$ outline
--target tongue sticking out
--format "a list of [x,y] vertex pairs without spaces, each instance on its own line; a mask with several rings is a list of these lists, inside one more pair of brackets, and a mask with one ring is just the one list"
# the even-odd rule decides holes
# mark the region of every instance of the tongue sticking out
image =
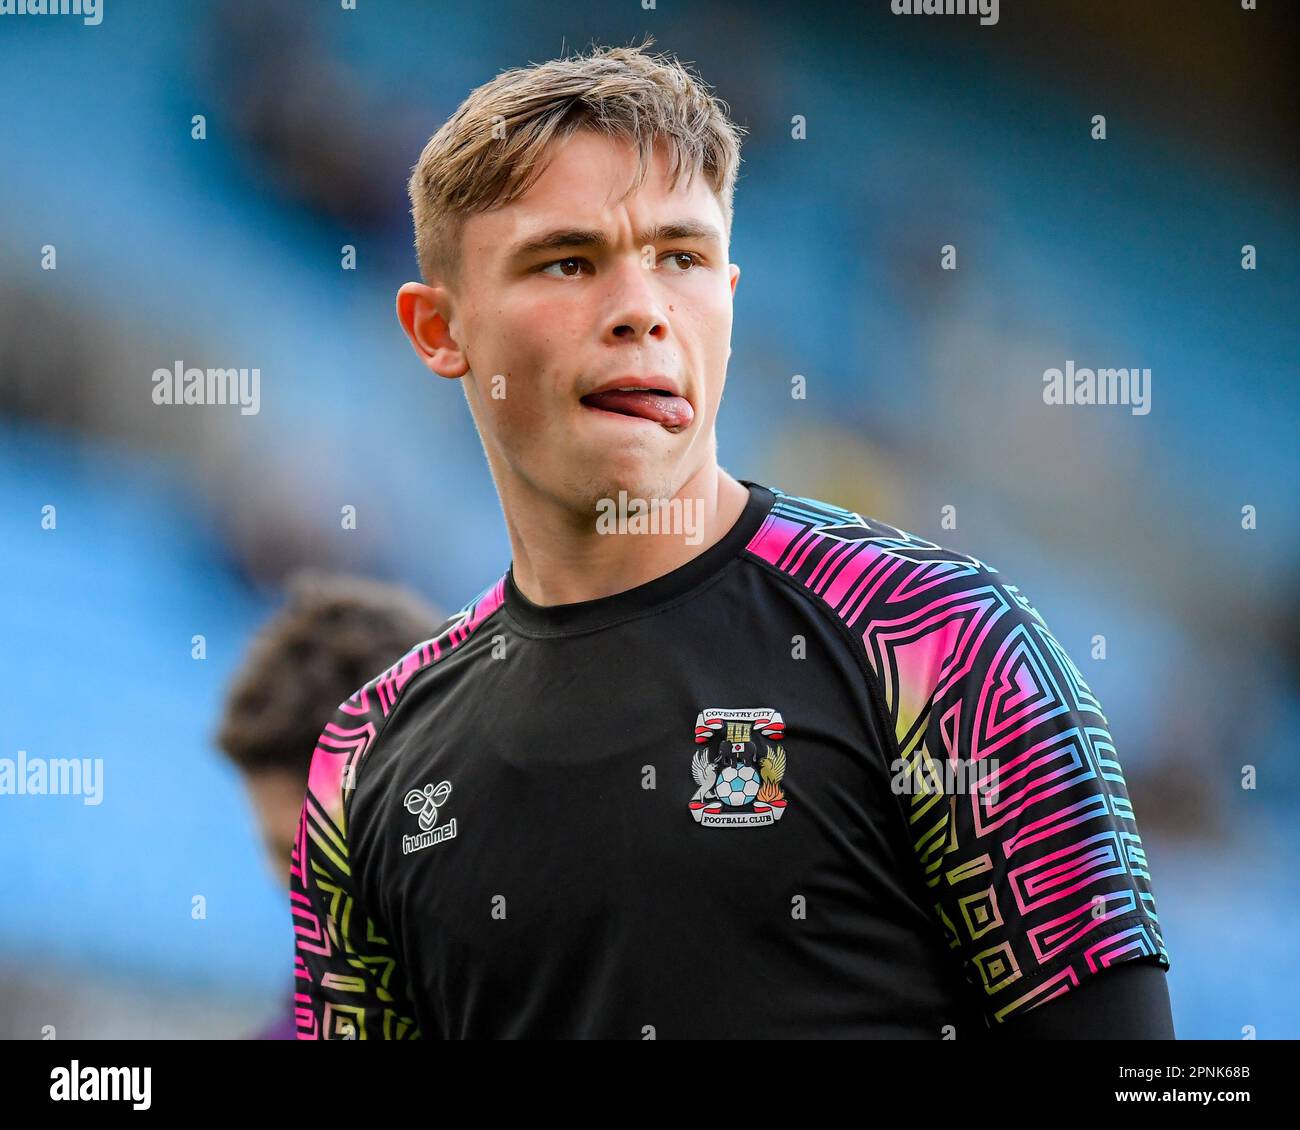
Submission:
[[615,413],[643,418],[659,423],[668,429],[679,429],[691,423],[694,411],[688,401],[681,397],[647,391],[607,391],[582,397],[582,403],[592,407]]

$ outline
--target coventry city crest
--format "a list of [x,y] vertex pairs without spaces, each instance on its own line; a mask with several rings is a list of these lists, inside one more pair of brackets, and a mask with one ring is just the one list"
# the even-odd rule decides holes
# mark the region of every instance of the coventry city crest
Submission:
[[705,709],[698,714],[695,731],[696,750],[692,762],[692,775],[698,788],[689,805],[696,822],[705,827],[753,827],[774,824],[781,818],[788,803],[780,785],[785,769],[785,750],[780,743],[785,731],[781,713],[768,708],[754,709]]

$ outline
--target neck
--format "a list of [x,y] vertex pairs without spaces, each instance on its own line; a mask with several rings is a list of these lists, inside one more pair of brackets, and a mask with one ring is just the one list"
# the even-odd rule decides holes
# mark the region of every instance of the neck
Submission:
[[[629,506],[627,528],[619,525],[618,497],[613,497],[587,515],[576,516],[556,500],[517,480],[510,490],[500,491],[512,549],[514,581],[522,594],[537,605],[559,605],[597,599],[645,584],[683,565],[720,540],[736,523],[748,502],[749,490],[711,460],[684,483],[673,497],[673,506],[659,511],[659,532],[636,532],[635,513]],[[685,530],[668,516],[688,516]],[[646,531],[652,528],[649,514],[643,520]]]

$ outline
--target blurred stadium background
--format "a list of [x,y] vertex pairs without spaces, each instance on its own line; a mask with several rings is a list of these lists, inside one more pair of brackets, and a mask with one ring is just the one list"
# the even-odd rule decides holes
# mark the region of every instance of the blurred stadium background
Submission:
[[[461,391],[417,365],[392,314],[395,287],[416,274],[403,186],[425,139],[471,89],[502,69],[589,45],[642,39],[695,64],[748,130],[731,257],[743,267],[719,453],[731,473],[839,502],[987,560],[1020,584],[1078,663],[1108,713],[1146,843],[1168,948],[1175,1021],[1182,1038],[1300,1037],[1297,864],[1300,841],[1300,532],[1295,521],[1299,280],[1294,26],[1276,5],[1003,1],[999,20],[891,16],[887,0],[838,5],[531,3],[222,3],[106,2],[101,26],[66,17],[0,18],[0,168],[0,756],[103,758],[104,800],[0,796],[0,1035],[241,1036],[275,1017],[293,971],[286,899],[264,868],[250,804],[211,741],[226,682],[293,569],[311,564],[405,583],[443,608],[458,609],[510,562],[499,508]],[[1152,368],[1151,412],[1043,404],[1042,372],[1075,363]],[[175,364],[261,368],[261,411],[153,405],[151,373]],[[937,269],[944,243],[958,247],[958,271]],[[359,506],[359,529],[340,529],[340,505]],[[790,402],[793,373],[809,378],[808,401]],[[1108,140],[1088,136],[1095,113],[1107,115]],[[343,244],[357,247],[357,270],[339,269]],[[1245,243],[1258,247],[1258,270],[1240,269]],[[40,528],[44,505],[57,505],[57,531]],[[791,140],[793,115],[807,116],[807,140]],[[1258,789],[1241,788],[1243,765],[1258,767]],[[191,139],[192,115],[206,116],[207,140]],[[1242,530],[1242,506],[1257,507],[1258,529]],[[193,635],[206,636],[207,659],[190,658]],[[57,270],[41,269],[43,246],[57,248]],[[207,919],[191,918],[193,895],[206,897]]]

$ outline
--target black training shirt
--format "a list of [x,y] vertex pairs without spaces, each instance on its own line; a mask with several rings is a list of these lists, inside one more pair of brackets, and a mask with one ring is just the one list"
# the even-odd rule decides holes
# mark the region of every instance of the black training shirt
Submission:
[[1021,591],[990,565],[856,513],[746,481],[750,501],[731,531],[682,567],[629,591],[575,604],[539,607],[520,594],[509,570],[426,641],[340,706],[315,750],[291,870],[299,1038],[970,1038],[1067,992],[1110,964],[1148,957],[1168,969],[1146,858],[1107,721],[1083,676]]

